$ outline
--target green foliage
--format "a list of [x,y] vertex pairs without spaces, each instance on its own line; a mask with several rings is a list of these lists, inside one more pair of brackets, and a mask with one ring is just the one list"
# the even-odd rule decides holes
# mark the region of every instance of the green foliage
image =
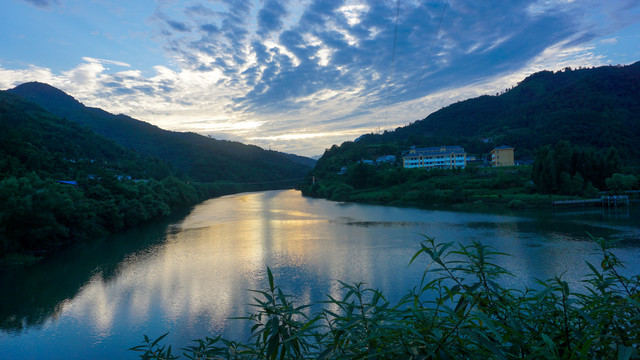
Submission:
[[[498,205],[504,208],[518,193],[533,192],[524,188],[530,180],[531,166],[523,166],[508,168],[476,169],[472,171],[439,169],[410,169],[394,166],[358,164],[349,168],[346,175],[331,174],[318,178],[316,184],[307,183],[301,187],[302,193],[307,196],[321,197],[333,200],[421,207],[446,206],[450,207],[472,205],[480,197],[488,206]],[[527,202],[527,207],[541,204]]]
[[[33,101],[54,114],[86,127],[128,149],[132,149],[139,153],[158,158],[163,161],[151,163],[160,167],[154,171],[162,173],[154,177],[158,179],[177,174],[162,167],[163,162],[171,163],[184,174],[197,181],[212,182],[224,180],[244,183],[254,182],[279,181],[289,179],[298,179],[304,177],[310,169],[307,159],[297,159],[292,156],[274,151],[268,151],[252,145],[247,145],[232,141],[218,140],[193,133],[183,133],[164,130],[156,126],[132,118],[125,115],[114,115],[99,109],[86,107],[62,91],[45,84],[32,82],[23,84],[8,91]],[[294,186],[297,181],[271,183],[271,187],[281,188]]]
[[0,258],[8,253],[35,252],[42,253],[67,243],[86,240],[102,234],[138,224],[158,216],[168,215],[173,209],[192,205],[201,200],[224,192],[212,186],[189,183],[187,179],[176,177],[170,166],[156,158],[147,157],[125,149],[117,144],[73,123],[52,115],[36,105],[6,92],[0,92]]
[[517,199],[513,199],[508,203],[508,207],[512,209],[523,209],[527,207],[526,203],[521,200]]
[[[77,124],[55,116],[37,105],[5,91],[0,91],[0,258],[9,253],[32,252],[45,253],[60,245],[87,240],[108,232],[113,232],[142,223],[156,217],[169,215],[174,209],[191,206],[204,199],[232,192],[265,189],[264,185],[206,184],[193,182],[162,160],[132,151]],[[230,145],[225,151],[240,151],[238,156],[250,158],[244,164],[254,177],[244,178],[241,173],[233,174],[244,181],[254,179],[267,180],[260,171],[253,169],[256,163],[268,162],[264,156],[266,152],[252,148],[242,153],[240,145]],[[97,116],[103,114],[96,109],[88,110],[67,95],[53,94],[59,100],[47,105],[79,107]],[[172,139],[195,136],[177,134],[156,130],[167,136],[165,145],[171,151],[180,152],[170,146]],[[215,171],[229,171],[224,161],[215,164]],[[208,144],[201,149],[194,145],[193,154],[206,153]],[[212,139],[196,137],[193,144],[207,142]],[[291,177],[291,173],[283,170],[278,176]],[[143,126],[131,118],[128,124]],[[286,183],[277,183],[276,187],[291,185]],[[145,140],[144,134],[139,136],[140,142]],[[216,146],[226,147],[216,142]]]
[[[319,304],[296,305],[275,283],[273,275],[268,268],[268,289],[256,292],[256,312],[240,319],[253,323],[251,342],[236,342],[217,337],[194,341],[195,345],[183,348],[183,355],[190,359],[400,359],[432,359],[457,358],[480,359],[587,359],[627,359],[640,357],[640,276],[626,277],[619,273],[623,265],[613,252],[616,242],[595,237],[602,260],[599,266],[586,262],[591,272],[584,281],[585,288],[575,292],[560,275],[545,281],[538,281],[536,288],[514,289],[505,287],[503,279],[512,275],[509,271],[496,264],[496,257],[507,255],[496,252],[476,241],[467,246],[436,242],[433,238],[426,238],[409,263],[424,262],[424,275],[421,282],[412,289],[395,305],[386,300],[381,292],[358,284],[341,283],[343,290],[341,299],[330,296]],[[142,353],[142,359],[176,359],[169,349],[159,343],[166,334],[153,341],[144,335],[143,344],[131,349]],[[322,309],[308,316],[307,308],[323,304]]]
[[113,177],[96,180],[87,179],[79,182],[77,186],[62,184],[50,179],[43,179],[34,172],[22,177],[10,177],[0,180],[0,255],[10,252],[33,251],[47,250],[58,245],[75,241],[83,241],[102,233],[115,231],[141,223],[154,217],[171,214],[171,209],[192,205],[201,200],[195,188],[176,178],[168,177],[161,182],[150,180],[144,182],[120,181]]
[[[565,140],[583,147],[606,149],[614,145],[620,152],[620,157],[627,163],[640,163],[640,144],[634,140],[640,138],[640,127],[637,115],[640,111],[640,62],[627,66],[614,66],[553,72],[547,71],[533,74],[508,91],[496,96],[483,96],[458,102],[437,111],[423,119],[383,134],[369,134],[361,137],[357,143],[362,147],[374,144],[398,144],[406,148],[411,145],[422,146],[439,146],[443,144],[456,144],[464,147],[467,152],[474,154],[488,153],[496,144],[508,144],[516,146],[518,158],[532,159],[539,147]],[[494,143],[484,144],[480,138],[490,138]]]
[[[606,187],[605,180],[616,172],[621,172],[622,160],[627,165],[640,164],[640,143],[634,140],[640,138],[640,123],[637,115],[640,111],[640,62],[629,66],[571,70],[555,72],[544,71],[530,76],[515,87],[498,96],[482,96],[453,104],[431,114],[424,119],[382,134],[366,134],[354,141],[332,146],[318,161],[313,173],[317,178],[326,179],[338,172],[342,166],[351,166],[361,159],[372,159],[387,154],[399,156],[412,145],[422,146],[461,145],[470,154],[483,156],[498,144],[504,143],[517,146],[516,156],[521,159],[537,159],[532,176],[538,191],[551,194],[585,195]],[[348,183],[358,190],[380,186],[392,187],[410,181],[408,174],[394,170],[390,173],[368,178],[354,176]],[[521,187],[521,183],[496,182],[494,190]],[[312,191],[302,189],[307,195],[318,196]],[[481,172],[476,168],[468,168],[465,172]],[[484,143],[481,138],[490,138],[491,142]]]
[[609,177],[614,173],[620,171],[622,165],[617,150],[611,146],[606,152],[598,152],[592,149],[573,145],[567,141],[560,141],[553,147],[548,145],[540,148],[536,155],[533,168],[532,177],[537,189],[542,193],[556,193],[568,195],[581,195],[588,192],[592,192],[592,187],[604,189],[605,185],[605,179]]
[[612,176],[606,179],[606,183],[607,189],[613,192],[621,192],[631,190],[638,186],[638,180],[635,176],[631,175],[625,175],[618,173],[614,173]]
[[174,360],[179,358],[179,356],[175,356],[171,354],[172,352],[171,346],[166,347],[158,345],[161,340],[169,334],[166,333],[152,341],[145,334],[143,344],[135,347],[130,348],[129,350],[141,353],[140,358],[144,360],[162,359],[163,360]]
[[352,186],[356,189],[361,189],[369,187],[373,184],[372,178],[377,174],[376,170],[373,165],[370,165],[362,163],[359,163],[349,169],[347,175],[347,183]]

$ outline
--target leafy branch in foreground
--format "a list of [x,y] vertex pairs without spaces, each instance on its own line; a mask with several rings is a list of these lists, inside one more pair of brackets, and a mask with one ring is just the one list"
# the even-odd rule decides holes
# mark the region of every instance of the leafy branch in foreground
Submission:
[[[269,289],[254,292],[256,312],[240,319],[252,322],[252,341],[236,342],[217,337],[194,341],[195,345],[182,349],[185,357],[191,359],[392,359],[400,358],[418,359],[462,358],[475,359],[585,359],[627,359],[639,357],[640,331],[640,276],[626,277],[620,273],[624,266],[613,252],[617,242],[594,237],[602,259],[599,267],[586,263],[591,272],[583,282],[585,287],[576,292],[560,277],[538,282],[535,288],[522,290],[503,287],[503,278],[514,275],[495,263],[496,256],[505,256],[477,242],[467,246],[436,242],[433,238],[426,237],[420,248],[412,258],[411,263],[423,258],[427,259],[422,281],[396,304],[390,304],[380,291],[367,288],[360,284],[341,283],[343,290],[342,298],[330,297],[317,304],[298,305],[275,284],[271,270],[267,268]],[[166,334],[153,341],[145,337],[142,345],[132,348],[144,359],[176,359],[169,347],[161,346],[160,341]],[[319,311],[309,314],[312,307],[321,307]]]

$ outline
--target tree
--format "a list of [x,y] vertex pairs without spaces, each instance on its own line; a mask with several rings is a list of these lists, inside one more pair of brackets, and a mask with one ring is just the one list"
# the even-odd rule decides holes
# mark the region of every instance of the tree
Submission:
[[553,147],[547,145],[540,148],[536,155],[532,175],[533,180],[539,192],[546,193],[559,193],[569,195],[575,195],[582,194],[585,190],[586,184],[590,183],[589,192],[593,194],[592,187],[603,189],[606,185],[605,180],[615,172],[619,172],[622,166],[621,158],[616,148],[610,147],[605,153],[596,151],[592,149],[574,145],[567,141],[560,141]]
[[348,171],[348,183],[356,189],[361,189],[366,188],[369,184],[372,177],[376,174],[375,170],[373,166],[362,163],[358,163]]
[[622,167],[622,161],[620,155],[618,151],[615,147],[611,146],[607,151],[606,156],[606,162],[604,170],[605,170],[605,178],[611,176],[615,173],[620,172]]
[[607,189],[614,192],[620,192],[624,191],[631,190],[635,187],[638,182],[638,180],[635,176],[631,175],[625,175],[618,173],[614,173],[611,177],[606,179]]
[[551,146],[547,145],[539,149],[536,155],[533,168],[532,177],[538,191],[542,193],[551,193],[557,191],[557,172]]

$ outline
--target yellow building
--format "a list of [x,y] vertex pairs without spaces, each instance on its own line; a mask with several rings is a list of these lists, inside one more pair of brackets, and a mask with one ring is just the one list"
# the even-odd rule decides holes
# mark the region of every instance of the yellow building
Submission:
[[515,148],[503,145],[493,149],[491,152],[491,166],[514,166],[514,152]]

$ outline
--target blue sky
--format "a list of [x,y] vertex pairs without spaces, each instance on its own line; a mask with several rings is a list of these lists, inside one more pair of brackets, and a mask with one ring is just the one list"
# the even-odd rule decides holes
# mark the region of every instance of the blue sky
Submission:
[[169,130],[189,131],[309,156],[322,154],[324,149],[367,133],[393,129],[419,119],[451,103],[484,94],[495,94],[513,86],[533,72],[571,67],[629,64],[640,60],[640,0],[499,0],[495,1],[459,0],[426,1],[308,0],[196,0],[190,1],[168,0],[2,0],[0,12],[0,89],[7,89],[28,81],[43,81],[61,89],[87,105],[127,114]]

